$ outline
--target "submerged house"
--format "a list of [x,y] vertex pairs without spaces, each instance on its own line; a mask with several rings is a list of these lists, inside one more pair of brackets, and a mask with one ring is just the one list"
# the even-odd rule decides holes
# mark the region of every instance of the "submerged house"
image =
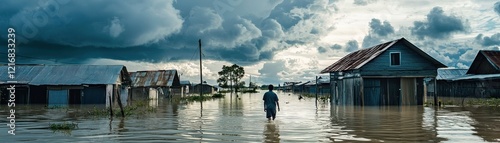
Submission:
[[143,71],[131,72],[129,73],[132,81],[130,92],[132,100],[141,99],[157,99],[160,97],[169,97],[182,94],[181,89],[180,82],[178,74],[176,70],[159,70],[155,71]]
[[182,93],[184,93],[183,95],[191,93],[190,92],[191,89],[192,91],[192,86],[190,81],[186,80],[182,81],[180,81],[180,84],[182,88]]
[[306,87],[308,87],[305,85],[310,83],[310,81],[306,81],[308,82],[303,82],[295,85],[295,90],[303,94],[306,93],[308,93],[308,91]]
[[[126,67],[122,65],[16,65],[16,76],[14,80],[18,81],[16,87],[16,100],[20,99],[22,102],[15,103],[38,104],[46,104],[49,106],[66,106],[70,104],[106,104],[106,106],[117,103],[117,99],[121,99],[122,104],[126,105],[128,98],[128,91],[127,89],[130,84],[130,79]],[[10,84],[4,81],[10,80],[5,76],[1,76],[0,85],[7,86]],[[0,66],[1,74],[6,75],[7,66]],[[5,91],[2,91],[2,97],[6,96]],[[19,92],[17,91],[19,86]]]
[[444,78],[438,80],[437,84],[438,94],[441,97],[462,97],[485,98],[500,98],[500,51],[488,50],[480,50],[471,65],[469,69],[461,69],[459,73],[454,72],[455,76],[444,76],[454,69],[440,69],[439,75]]
[[438,68],[447,67],[427,54],[404,38],[403,38],[373,46],[374,47],[363,49],[351,53],[321,71],[321,73],[330,73],[331,97],[334,103],[344,105],[422,105],[425,92],[424,78],[430,78],[435,79]]
[[[454,81],[455,78],[462,77],[466,75],[468,69],[461,69],[445,68],[441,68],[439,69],[438,70],[438,74],[436,78],[437,92],[439,95],[439,97],[461,97],[464,95],[470,94],[475,91],[473,91],[476,84],[471,82],[458,81]],[[462,89],[458,90],[458,88],[459,87]]]
[[202,94],[213,94],[218,91],[218,88],[210,85],[206,83],[203,83],[203,84],[201,87],[200,84],[197,84],[193,86],[193,91],[191,93],[195,94],[199,94],[201,89]]
[[[44,67],[43,65],[15,65],[15,75],[14,79],[10,79],[8,72],[14,69],[8,69],[8,65],[2,65],[0,68],[0,104],[7,104],[9,98],[9,92],[7,89],[11,85],[15,85],[15,104],[47,104],[47,98],[45,94],[38,96],[33,96],[35,97],[30,96],[30,88],[29,84],[38,74]],[[9,83],[9,81],[14,81],[17,83]],[[47,91],[43,90],[41,92],[45,93]]]

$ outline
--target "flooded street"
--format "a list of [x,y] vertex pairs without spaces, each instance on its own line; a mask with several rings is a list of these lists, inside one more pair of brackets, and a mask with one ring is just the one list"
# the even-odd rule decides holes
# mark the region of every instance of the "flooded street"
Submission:
[[[80,106],[67,109],[48,109],[41,106],[17,106],[16,111],[16,136],[7,135],[8,127],[6,118],[8,113],[6,104],[0,107],[0,116],[4,125],[0,126],[2,142],[149,142],[310,142],[335,142],[339,141],[352,142],[500,142],[500,108],[473,108],[449,107],[436,110],[430,107],[416,106],[394,107],[330,107],[329,103],[318,102],[318,107],[316,108],[314,98],[306,98],[306,100],[298,100],[297,95],[279,92],[281,111],[277,113],[277,119],[271,122],[267,121],[263,107],[262,95],[264,91],[260,93],[240,95],[241,99],[227,94],[225,98],[210,100],[202,103],[198,102],[186,103],[173,102],[166,99],[150,104],[156,107],[157,111],[153,113],[145,113],[139,116],[134,115],[127,117],[123,120],[115,117],[112,121],[107,117],[92,117],[75,114],[75,111],[90,107]],[[65,121],[73,121],[77,123],[79,128],[68,133],[60,132],[55,132],[49,129],[49,123],[59,123]]]

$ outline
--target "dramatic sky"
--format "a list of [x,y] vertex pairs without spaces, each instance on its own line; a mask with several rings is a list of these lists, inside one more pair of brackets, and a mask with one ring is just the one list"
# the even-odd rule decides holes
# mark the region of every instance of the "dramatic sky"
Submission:
[[[246,72],[245,81],[250,77],[259,84],[276,84],[288,81],[311,81],[323,69],[350,52],[369,47],[384,42],[404,37],[424,51],[449,67],[468,68],[479,49],[500,49],[500,1],[480,0],[353,0],[190,0],[45,0],[5,0],[0,6],[0,27],[4,32],[0,37],[5,41],[7,34],[7,28],[12,27],[16,29],[17,55],[17,63],[56,64],[116,64],[125,65],[129,71],[148,70],[177,69],[182,79],[199,83],[199,64],[198,39],[202,39],[203,67],[204,80],[216,85],[217,73],[225,65],[237,64],[243,66]],[[0,51],[2,63],[7,63],[7,49]]]

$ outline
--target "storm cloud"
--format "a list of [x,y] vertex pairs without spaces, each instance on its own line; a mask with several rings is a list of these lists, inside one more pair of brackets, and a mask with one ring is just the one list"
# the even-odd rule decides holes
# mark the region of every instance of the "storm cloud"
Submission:
[[90,0],[86,1],[70,1],[66,2],[58,1],[41,1],[36,5],[18,5],[18,11],[9,15],[2,15],[2,17],[9,17],[9,23],[2,23],[18,29],[19,36],[36,41],[59,44],[69,47],[83,47],[87,46],[102,47],[110,47],[117,48],[144,45],[150,43],[154,43],[172,34],[179,32],[182,27],[183,19],[178,15],[179,11],[172,6],[173,0],[168,0],[162,1],[158,0],[145,3],[138,1],[108,1],[104,2],[96,0]]
[[370,28],[370,32],[371,32],[378,35],[383,36],[388,36],[386,35],[390,34],[394,33],[394,29],[388,21],[384,21],[383,23],[378,19],[372,19],[370,23],[369,22]]
[[440,7],[434,7],[427,16],[426,21],[415,21],[414,26],[411,30],[413,35],[414,35],[421,39],[425,37],[433,38],[442,39],[450,38],[453,33],[460,32],[466,32],[468,26],[467,22],[462,21],[462,19],[456,16],[450,15],[445,15],[443,9]]
[[351,40],[347,42],[346,45],[346,52],[350,52],[357,51],[359,47],[358,42],[355,40]]
[[336,11],[335,4],[327,0],[308,1],[258,0],[259,1],[206,0],[202,1],[188,0],[179,1],[167,0],[137,1],[123,1],[113,0],[104,2],[95,0],[83,1],[63,1],[55,0],[36,3],[25,0],[19,1],[9,1],[1,6],[3,12],[0,16],[0,28],[14,27],[18,31],[23,50],[19,50],[16,54],[30,58],[18,59],[22,62],[30,62],[31,58],[46,59],[57,61],[76,62],[81,63],[93,59],[106,58],[120,60],[155,62],[185,60],[190,60],[197,51],[198,45],[198,39],[201,39],[204,58],[231,62],[239,64],[251,64],[264,60],[272,59],[275,53],[297,44],[306,44],[317,40],[333,28],[328,19],[330,14]]
[[495,33],[497,34],[494,34],[488,37],[489,36],[483,36],[483,34],[480,34],[476,36],[475,40],[480,44],[483,46],[500,46],[500,33]]
[[317,49],[319,53],[326,53],[327,51],[327,49],[323,47],[318,47],[318,49]]
[[330,47],[330,48],[334,50],[338,50],[342,48],[342,46],[338,44],[334,44],[334,45]]
[[[369,23],[369,34],[364,37],[362,43],[362,48],[368,48],[375,45],[379,44],[383,42],[388,39],[385,37],[391,37],[388,35],[394,34],[395,32],[394,28],[392,26],[389,21],[387,21],[381,22],[381,20],[373,18]],[[392,38],[388,38],[392,40],[394,39]]]

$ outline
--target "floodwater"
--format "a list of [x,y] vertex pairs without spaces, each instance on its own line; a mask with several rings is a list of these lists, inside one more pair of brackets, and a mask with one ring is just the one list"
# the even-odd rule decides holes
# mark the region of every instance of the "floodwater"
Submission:
[[[500,142],[500,108],[473,108],[451,107],[435,109],[430,107],[416,106],[394,107],[366,107],[336,106],[332,107],[327,103],[320,101],[316,107],[314,99],[298,100],[297,95],[278,92],[281,108],[275,121],[268,122],[263,111],[262,90],[261,93],[243,94],[238,98],[227,94],[225,98],[203,102],[185,103],[173,102],[167,99],[163,99],[151,104],[156,107],[157,111],[139,116],[132,116],[122,119],[115,117],[112,121],[107,117],[86,117],[73,112],[85,108],[93,108],[84,106],[72,107],[68,109],[48,109],[41,106],[17,106],[16,111],[16,136],[6,133],[9,129],[6,118],[8,114],[7,105],[1,105],[0,116],[3,125],[0,128],[0,142],[135,142],[297,142],[439,142]],[[48,129],[49,123],[59,123],[66,121],[73,121],[77,123],[79,128],[68,132],[55,132]]]

